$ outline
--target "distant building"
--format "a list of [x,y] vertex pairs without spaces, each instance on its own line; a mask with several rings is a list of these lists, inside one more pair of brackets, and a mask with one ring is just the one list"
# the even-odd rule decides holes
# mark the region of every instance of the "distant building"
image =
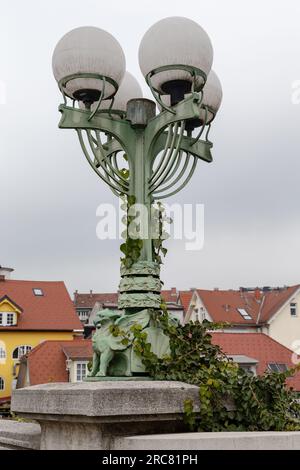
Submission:
[[300,342],[300,285],[296,285],[291,287],[273,288],[241,288],[238,290],[209,290],[195,289],[191,298],[189,305],[186,309],[185,322],[197,320],[201,322],[205,319],[214,322],[229,322],[232,328],[223,331],[236,332],[263,332],[288,348],[293,350],[293,345],[296,341]]
[[46,341],[37,346],[30,352],[21,358],[21,362],[19,372],[17,383],[17,388],[22,388],[27,386],[53,382],[81,382],[86,376],[88,372],[88,364],[92,358],[92,344],[91,340],[75,339],[67,341]]
[[[262,333],[232,333],[212,332],[212,342],[220,346],[225,354],[239,364],[239,366],[256,375],[261,375],[266,371],[281,372],[295,366],[293,362],[293,352],[270,337]],[[287,379],[287,385],[291,387],[296,391],[300,392],[300,371],[293,377]]]
[[83,332],[82,325],[77,316],[71,300],[63,282],[27,281],[11,280],[10,275],[13,269],[0,267],[0,405],[10,401],[11,391],[15,386],[21,357],[45,340],[66,340],[71,339],[75,336],[82,336]]
[[[30,352],[21,358],[20,369],[17,384],[17,388],[51,382],[81,382],[86,376],[88,372],[88,364],[92,359],[92,343],[90,339],[82,340],[77,339],[69,341],[46,341],[36,347]],[[294,366],[291,351],[263,333],[230,333],[212,332],[212,342],[220,346],[227,356],[248,372],[257,375],[261,375],[268,370],[280,372]],[[287,385],[296,391],[300,391],[300,373],[296,373],[295,377],[287,379]]]
[[[79,318],[83,325],[86,339],[90,336],[95,327],[93,322],[98,311],[104,309],[118,309],[118,293],[93,293],[91,290],[90,293],[78,293],[77,290],[74,294],[74,304]],[[166,303],[169,314],[183,324],[184,318],[184,307],[181,302],[181,293],[175,288],[162,291],[162,297]]]

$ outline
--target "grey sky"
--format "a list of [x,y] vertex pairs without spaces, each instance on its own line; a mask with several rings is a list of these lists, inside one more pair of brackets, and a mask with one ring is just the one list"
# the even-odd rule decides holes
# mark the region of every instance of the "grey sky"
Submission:
[[96,238],[96,208],[102,202],[116,202],[115,197],[97,178],[83,158],[75,132],[58,130],[59,115],[57,108],[61,100],[51,69],[52,51],[60,37],[72,28],[84,25],[98,26],[110,32],[119,40],[126,54],[127,69],[139,79],[146,96],[150,96],[138,66],[137,51],[142,35],[155,21],[170,15],[187,16],[201,24],[210,35],[214,48],[214,68],[223,82],[224,100],[211,134],[214,145],[212,164],[199,164],[192,182],[185,190],[168,202],[205,203],[205,248],[198,252],[185,252],[183,242],[168,242],[169,252],[163,272],[166,287],[237,287],[241,285],[280,285],[300,282],[299,265],[300,206],[299,163],[300,133],[300,105],[292,105],[292,81],[300,79],[300,2],[296,0],[279,1],[275,0],[212,0],[204,2],[186,0],[118,1],[113,2],[66,0],[43,2],[36,0],[19,1],[1,3],[0,32],[1,56],[0,80],[7,86],[7,103],[0,105],[0,264],[14,267],[17,279],[64,280],[69,289],[111,291],[116,290],[119,279],[119,241],[101,241]]

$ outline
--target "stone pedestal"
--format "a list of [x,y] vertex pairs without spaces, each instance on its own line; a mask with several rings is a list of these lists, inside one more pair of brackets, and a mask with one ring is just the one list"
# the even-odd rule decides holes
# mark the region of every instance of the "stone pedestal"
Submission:
[[12,411],[18,415],[37,421],[41,427],[41,449],[82,449],[107,450],[115,448],[115,442],[122,437],[150,434],[171,433],[184,431],[183,414],[184,401],[191,398],[198,409],[198,388],[184,383],[159,381],[106,381],[97,382],[72,384],[68,383],[45,384],[14,390],[12,398]]

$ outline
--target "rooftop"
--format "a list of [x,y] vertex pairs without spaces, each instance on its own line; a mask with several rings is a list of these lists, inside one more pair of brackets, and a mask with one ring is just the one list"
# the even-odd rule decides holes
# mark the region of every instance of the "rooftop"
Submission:
[[214,322],[227,322],[235,324],[249,325],[264,324],[287,302],[300,287],[300,284],[295,286],[271,289],[257,289],[224,290],[207,290],[197,289],[197,292],[210,316]]
[[[212,332],[212,342],[220,346],[226,355],[232,356],[235,355],[240,355],[247,356],[258,361],[257,367],[257,371],[259,375],[263,374],[268,368],[268,364],[284,364],[288,367],[295,367],[292,361],[292,356],[293,352],[270,337],[262,333],[230,333]],[[295,389],[295,390],[300,391],[300,371],[295,376],[287,380],[287,384]]]
[[64,282],[33,281],[11,280],[5,280],[0,282],[0,299],[7,297],[21,310],[18,316],[18,322],[17,326],[0,327],[0,330],[46,330],[65,331],[82,330],[82,325],[76,313],[72,302],[65,286]]

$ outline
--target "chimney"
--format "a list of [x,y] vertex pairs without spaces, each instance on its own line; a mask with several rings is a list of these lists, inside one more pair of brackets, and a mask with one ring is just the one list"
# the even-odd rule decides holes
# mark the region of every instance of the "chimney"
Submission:
[[177,300],[177,296],[178,296],[176,287],[172,287],[171,289],[170,296],[176,298]]
[[90,290],[90,297],[92,297],[93,292],[94,291]]
[[10,279],[11,275],[11,274],[14,270],[15,269],[4,267],[3,268],[0,264],[0,277],[2,282],[6,280]]
[[260,302],[261,300],[261,292],[259,288],[256,288],[254,292],[255,297],[256,301]]

